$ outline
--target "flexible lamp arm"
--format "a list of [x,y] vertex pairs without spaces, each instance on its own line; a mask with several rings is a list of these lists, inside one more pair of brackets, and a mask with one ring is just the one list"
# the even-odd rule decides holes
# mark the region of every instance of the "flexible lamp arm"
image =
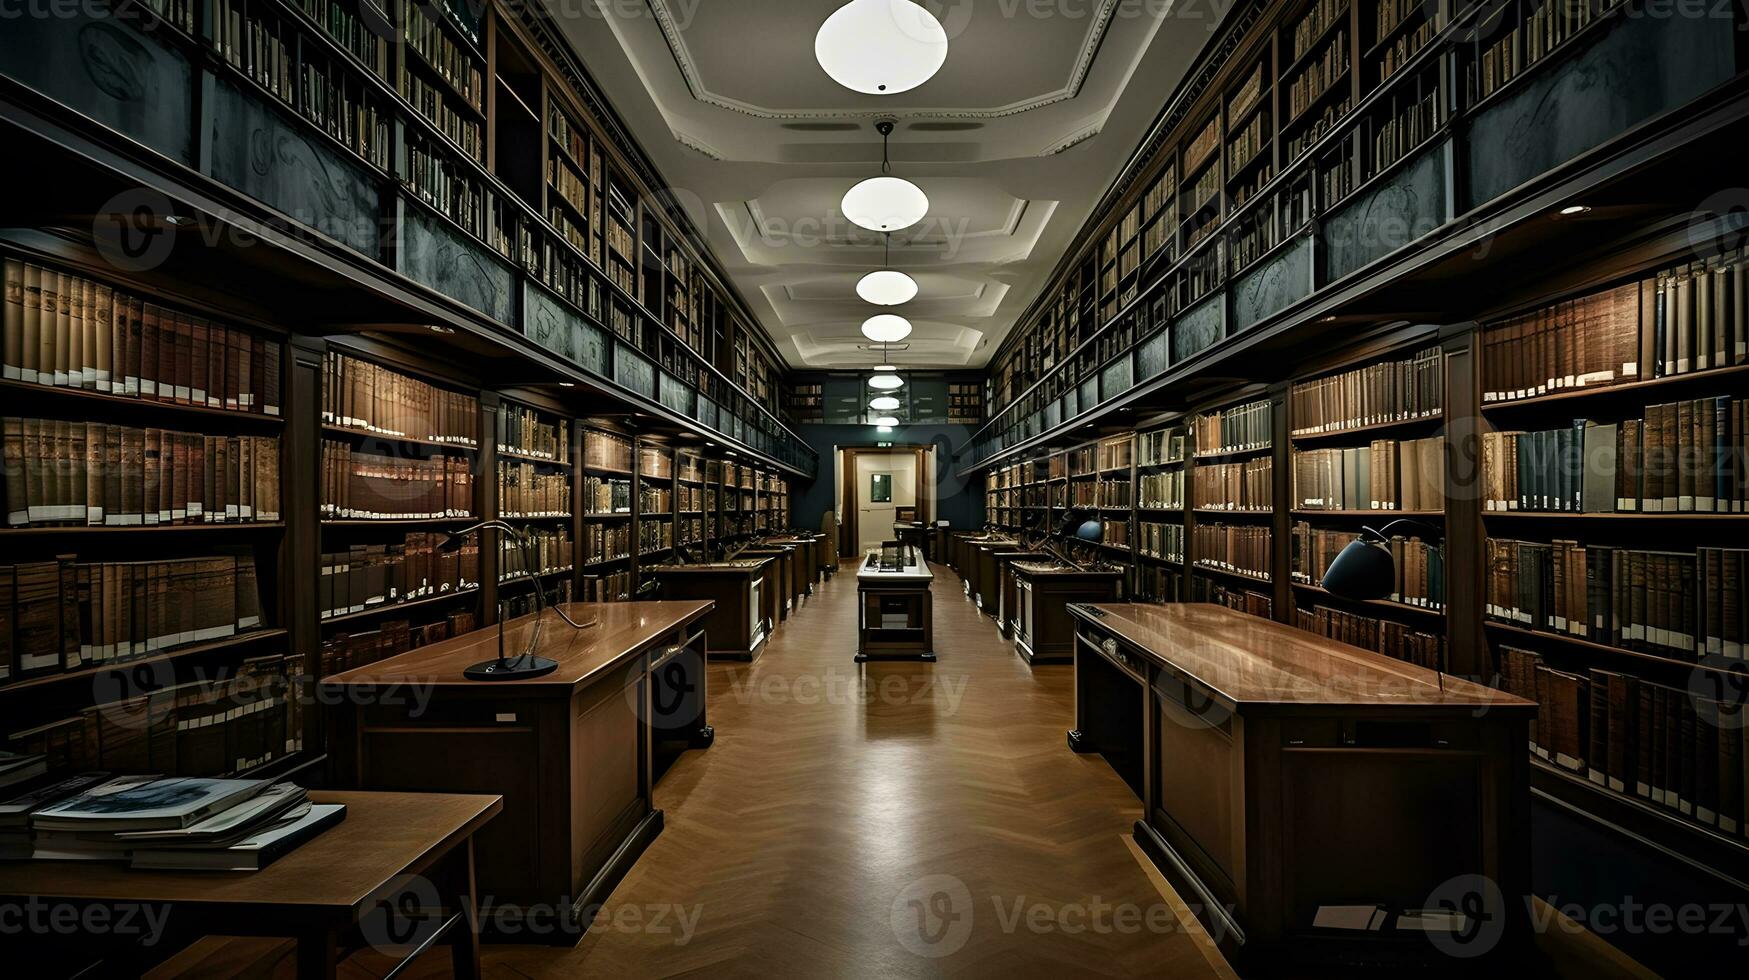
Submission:
[[1439,536],[1442,532],[1437,528],[1420,521],[1405,518],[1390,522],[1380,529],[1363,526],[1363,533],[1370,534],[1380,542],[1388,542],[1391,538],[1391,532],[1396,528],[1406,525],[1428,532],[1430,536]]

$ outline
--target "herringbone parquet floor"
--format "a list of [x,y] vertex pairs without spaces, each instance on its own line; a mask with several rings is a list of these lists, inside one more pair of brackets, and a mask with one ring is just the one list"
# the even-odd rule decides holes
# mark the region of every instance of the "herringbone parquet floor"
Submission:
[[[485,949],[485,971],[492,977],[1204,977],[1220,975],[1204,951],[1208,939],[1189,932],[1126,839],[1141,805],[1098,756],[1075,756],[1064,743],[1074,718],[1071,667],[1028,667],[961,593],[959,578],[946,566],[935,566],[934,608],[937,663],[854,664],[857,590],[851,573],[827,582],[782,625],[756,665],[711,665],[709,716],[718,736],[712,749],[686,753],[656,789],[667,827],[614,892],[591,930],[574,948],[497,945]],[[393,962],[366,950],[344,964],[343,976],[377,976]],[[446,976],[448,959],[440,950],[411,965],[417,976]]]

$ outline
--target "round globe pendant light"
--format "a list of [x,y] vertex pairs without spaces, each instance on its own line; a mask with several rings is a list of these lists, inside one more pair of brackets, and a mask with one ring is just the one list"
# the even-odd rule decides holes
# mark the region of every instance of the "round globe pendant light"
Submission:
[[945,62],[949,42],[944,28],[929,11],[911,0],[851,0],[828,17],[817,33],[815,45],[816,59],[829,76],[848,89],[871,95],[889,95],[911,90],[933,77]]
[[876,374],[869,379],[868,383],[870,388],[883,391],[895,390],[903,386],[903,380],[896,374]]
[[893,270],[880,270],[865,275],[856,285],[856,292],[863,300],[875,305],[886,306],[900,305],[913,299],[919,291],[918,284],[910,275]]
[[928,212],[929,202],[923,191],[916,185],[902,178],[884,175],[863,180],[852,187],[843,197],[841,207],[844,216],[859,227],[875,231],[890,232],[910,227],[923,219]]
[[874,397],[869,404],[870,409],[879,412],[889,412],[897,410],[901,404],[898,398],[888,395]]
[[894,314],[880,314],[866,320],[860,330],[869,340],[882,344],[899,342],[912,333],[912,326],[908,320]]
[[875,419],[874,422],[877,426],[888,427],[898,426],[899,421],[896,417],[890,416],[882,416]]

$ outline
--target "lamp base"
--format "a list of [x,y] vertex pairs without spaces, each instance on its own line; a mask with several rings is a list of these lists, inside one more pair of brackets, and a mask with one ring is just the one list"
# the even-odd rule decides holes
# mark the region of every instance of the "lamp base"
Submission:
[[473,665],[465,669],[464,675],[467,679],[477,681],[495,681],[526,680],[546,675],[555,671],[558,665],[554,660],[538,657],[520,657],[507,660],[494,659]]

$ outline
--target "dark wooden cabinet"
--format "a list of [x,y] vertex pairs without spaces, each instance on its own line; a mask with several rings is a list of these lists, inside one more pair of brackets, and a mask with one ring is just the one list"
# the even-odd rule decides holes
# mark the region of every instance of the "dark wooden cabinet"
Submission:
[[797,586],[798,578],[797,546],[790,544],[777,544],[759,543],[742,549],[737,556],[746,558],[763,557],[772,559],[768,574],[773,593],[767,598],[773,624],[787,620],[799,594]]
[[1124,572],[1117,569],[1084,570],[1049,562],[1015,560],[1006,564],[1007,577],[1014,583],[1015,599],[1003,608],[1010,611],[1009,629],[1017,651],[1028,664],[1073,662],[1074,657],[1074,621],[1067,608],[1069,603],[1106,602],[1119,600]]
[[[503,796],[503,813],[475,836],[479,890],[490,904],[481,909],[489,924],[494,906],[558,909],[564,933],[547,938],[569,943],[662,827],[662,812],[653,807],[651,789],[661,770],[656,749],[682,731],[698,746],[709,744],[702,660],[684,655],[711,603],[689,601],[568,604],[572,618],[597,625],[574,631],[549,611],[536,654],[559,661],[556,672],[528,680],[477,682],[464,678],[463,669],[499,654],[497,631],[485,629],[326,678],[319,683],[331,727],[331,776],[340,787],[407,792],[490,793]],[[522,617],[505,624],[504,647],[520,652],[534,617]],[[652,663],[662,675],[659,685],[652,685]]]
[[715,605],[703,621],[707,654],[711,659],[756,660],[768,638],[763,591],[767,570],[777,560],[769,557],[752,557],[712,563],[661,565],[648,567],[645,571],[660,583],[660,598],[668,600],[692,599],[710,601]]
[[[1304,968],[1325,954],[1445,961],[1445,943],[1478,942],[1471,950],[1505,956],[1522,951],[1530,886],[1528,757],[1524,749],[1536,705],[1511,695],[1218,606],[1201,604],[1127,604],[1070,605],[1077,624],[1075,655],[1077,726],[1068,738],[1075,751],[1102,753],[1144,802],[1134,836],[1242,968],[1289,962]],[[1397,928],[1404,912],[1447,904],[1472,917],[1474,929],[1437,939]],[[1320,908],[1376,905],[1385,911],[1382,930],[1370,932],[1315,927]]]
[[1011,627],[1018,607],[1018,585],[1013,573],[1013,566],[1016,562],[1029,561],[1047,562],[1054,557],[1048,552],[1032,550],[1017,546],[1014,550],[999,551],[993,555],[995,570],[993,588],[997,601],[991,611],[999,633],[1012,637]]

